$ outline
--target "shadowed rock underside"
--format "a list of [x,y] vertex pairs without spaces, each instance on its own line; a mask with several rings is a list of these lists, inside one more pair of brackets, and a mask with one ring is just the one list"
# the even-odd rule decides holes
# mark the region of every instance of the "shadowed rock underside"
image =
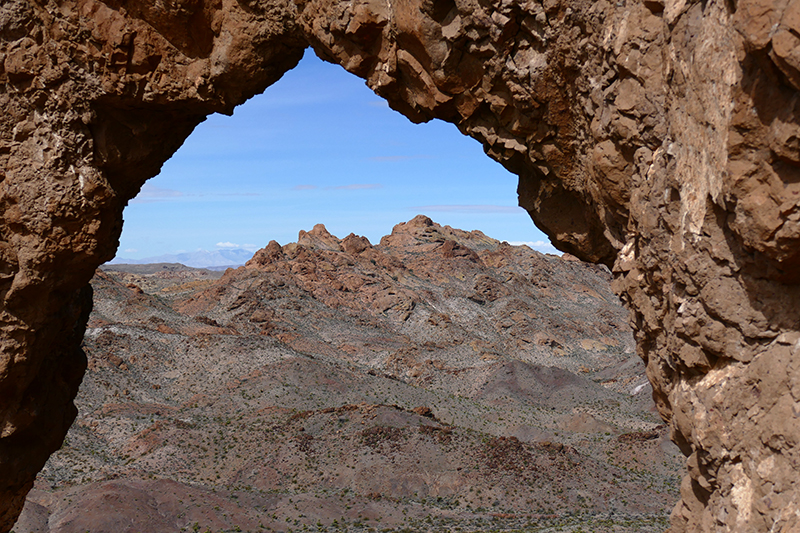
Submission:
[[124,206],[208,113],[225,112],[267,87],[296,64],[307,46],[362,78],[395,109],[417,122],[440,117],[483,143],[488,154],[519,176],[520,203],[561,250],[614,268],[616,290],[631,311],[640,355],[646,362],[657,406],[688,459],[688,470],[673,517],[673,531],[794,531],[800,528],[800,423],[800,293],[800,127],[797,108],[800,85],[800,0],[687,1],[445,0],[190,0],[152,5],[121,0],[6,0],[0,7],[0,152],[0,298],[0,472],[0,531],[9,530],[37,471],[60,442],[75,414],[72,402],[86,364],[79,346],[91,304],[88,282],[97,266],[115,254]]

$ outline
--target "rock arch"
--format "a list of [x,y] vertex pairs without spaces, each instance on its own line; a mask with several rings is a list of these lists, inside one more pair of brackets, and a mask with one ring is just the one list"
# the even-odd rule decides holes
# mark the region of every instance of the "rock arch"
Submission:
[[800,527],[800,355],[800,103],[800,2],[793,0],[623,0],[618,2],[579,0],[180,0],[155,4],[118,0],[6,0],[0,7],[0,211],[0,473],[0,531],[9,530],[39,469],[60,443],[75,414],[71,403],[87,363],[79,347],[91,303],[88,282],[95,268],[115,254],[123,208],[208,113],[225,112],[267,87],[296,64],[307,46],[366,80],[371,88],[412,121],[444,118],[483,143],[487,153],[519,177],[520,203],[560,249],[614,268],[616,290],[629,308],[658,408],[688,459],[688,469],[673,516],[673,531],[793,531]]

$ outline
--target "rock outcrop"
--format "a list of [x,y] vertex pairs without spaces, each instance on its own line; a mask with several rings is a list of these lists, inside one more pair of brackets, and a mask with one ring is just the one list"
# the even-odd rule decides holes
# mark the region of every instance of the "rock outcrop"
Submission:
[[78,347],[90,304],[87,283],[97,265],[113,256],[121,225],[121,209],[207,113],[227,111],[280,78],[309,43],[319,55],[366,79],[370,87],[411,120],[445,119],[484,143],[488,154],[520,177],[520,203],[561,250],[614,268],[617,290],[632,312],[640,354],[646,362],[657,406],[689,460],[681,500],[673,514],[674,531],[793,531],[800,528],[800,424],[800,357],[800,119],[800,3],[796,0],[625,0],[618,2],[579,0],[354,0],[196,0],[147,6],[115,0],[6,0],[0,7],[0,163],[2,342],[0,366],[0,529],[8,529],[37,470],[58,444],[75,413],[70,404],[86,362]]

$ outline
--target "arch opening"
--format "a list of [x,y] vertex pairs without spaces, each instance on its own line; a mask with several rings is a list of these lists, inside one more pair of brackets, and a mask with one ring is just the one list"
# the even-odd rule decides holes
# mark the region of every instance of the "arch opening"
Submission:
[[[533,227],[526,212],[516,205],[516,177],[485,156],[477,143],[459,133],[452,125],[436,121],[416,126],[391,110],[355,77],[319,59],[309,50],[299,65],[261,95],[238,107],[232,117],[213,115],[199,126],[126,209],[117,263],[149,257],[226,250],[256,251],[272,240],[285,243],[295,240],[299,231],[323,222],[334,235],[360,234],[376,243],[396,224],[424,213],[442,224],[465,229],[479,229],[500,240],[528,244],[542,252],[557,253],[544,234]],[[242,264],[250,256],[236,252],[226,265]]]
[[[633,449],[630,459],[650,466],[658,488],[640,486],[642,497],[612,507],[621,524],[637,514],[637,527],[664,525],[666,507],[676,497],[678,454],[666,448],[666,430],[655,417],[622,309],[609,289],[609,271],[492,242],[493,232],[473,222],[487,236],[454,230],[416,218],[372,251],[315,230],[297,242],[305,249],[268,247],[255,256],[264,266],[218,276],[173,267],[111,267],[94,280],[96,305],[85,339],[90,368],[77,402],[82,412],[64,447],[42,471],[43,486],[32,492],[20,523],[24,529],[38,519],[30,509],[61,493],[63,479],[73,471],[72,504],[48,511],[50,516],[67,516],[82,528],[101,529],[108,502],[135,497],[161,502],[168,490],[196,504],[229,526],[252,527],[256,522],[231,508],[245,493],[251,497],[251,510],[272,527],[289,520],[293,526],[358,522],[368,518],[396,528],[423,524],[419,508],[439,522],[458,525],[493,515],[534,515],[545,522],[575,511],[574,523],[586,525],[614,499],[619,482],[640,483],[608,455]],[[367,144],[367,138],[329,130],[344,119],[326,120],[312,104],[322,98],[324,107],[343,104],[330,94],[352,95],[329,79],[323,95],[303,95],[289,74],[273,88],[287,87],[261,104],[274,116],[278,108],[294,119],[299,113],[287,99],[297,99],[322,126],[308,134],[307,146],[323,145],[328,177],[293,163],[310,148],[283,151],[301,142],[255,109],[252,121],[208,120],[215,135],[183,143],[196,167],[163,170],[172,177],[144,189],[138,205],[174,211],[156,237],[184,219],[197,219],[176,208],[175,202],[197,203],[212,229],[219,223],[209,205],[240,195],[260,209],[293,200],[312,208],[312,223],[321,220],[335,194],[384,192],[394,179],[411,192],[385,191],[400,207],[375,206],[355,220],[389,212],[382,234],[397,223],[393,209],[410,218],[419,210],[457,228],[460,224],[436,215],[475,210],[472,220],[509,219],[510,204],[490,203],[496,187],[507,200],[513,198],[513,177],[485,157],[469,138],[444,143],[442,127],[416,145],[397,134],[343,156],[346,147]],[[230,232],[211,238],[227,247],[257,239],[261,248],[278,226],[293,226],[286,212],[270,225],[238,206],[245,221],[268,227],[256,236],[230,243]],[[226,160],[221,169],[210,166],[221,143],[245,162],[242,169]],[[379,279],[379,289],[339,286],[334,296],[325,292],[360,275]],[[263,167],[253,153],[267,145],[269,161],[283,155],[278,169]],[[344,112],[348,118],[374,103],[359,96]],[[304,73],[301,62],[297,84],[306,84],[318,74],[315,62]],[[385,107],[369,126],[360,129],[374,140],[376,124],[386,124]],[[288,273],[322,271],[342,270],[328,277]],[[441,173],[439,191],[424,172]],[[521,479],[550,489],[518,488]],[[422,163],[385,172],[386,164]],[[255,175],[253,181],[230,178],[246,171]],[[287,324],[313,322],[318,332]],[[140,510],[133,505],[115,511],[126,516]],[[158,218],[158,209],[143,209],[142,217]],[[590,489],[585,482],[586,470],[600,489]],[[291,510],[288,501],[300,499],[302,510]],[[455,512],[468,515],[460,522],[448,516]],[[430,125],[408,125],[413,134]],[[272,428],[270,438],[259,437],[264,427]],[[211,181],[193,190],[194,179]],[[344,142],[330,147],[334,133]],[[211,505],[210,489],[221,499]],[[307,198],[318,192],[319,206]],[[453,152],[466,161],[453,164]]]

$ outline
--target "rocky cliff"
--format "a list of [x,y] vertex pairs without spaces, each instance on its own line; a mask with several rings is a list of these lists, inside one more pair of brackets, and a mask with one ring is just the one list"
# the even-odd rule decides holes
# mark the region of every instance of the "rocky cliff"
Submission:
[[0,5],[0,161],[2,341],[0,381],[0,522],[8,529],[35,474],[60,441],[75,414],[71,402],[86,363],[79,346],[90,305],[87,283],[95,267],[114,255],[124,205],[209,112],[227,112],[293,67],[306,45],[359,76],[410,120],[445,119],[484,143],[487,153],[519,176],[520,202],[558,247],[581,258],[614,267],[616,289],[631,311],[640,355],[646,362],[657,406],[689,460],[680,502],[673,513],[674,531],[791,531],[800,528],[798,391],[800,332],[800,196],[798,100],[800,85],[800,3],[795,0],[690,1],[378,0],[196,0],[148,6],[114,0],[9,0]]

